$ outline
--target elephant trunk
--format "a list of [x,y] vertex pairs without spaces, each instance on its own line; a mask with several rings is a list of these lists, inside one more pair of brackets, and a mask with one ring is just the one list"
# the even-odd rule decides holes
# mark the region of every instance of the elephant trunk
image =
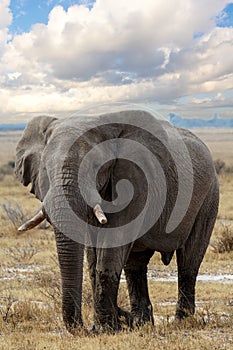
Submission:
[[[53,180],[53,184],[50,188],[44,199],[44,206],[46,215],[53,226],[55,234],[61,276],[62,288],[62,309],[64,322],[68,330],[72,332],[73,329],[83,325],[81,308],[82,304],[83,259],[84,257],[84,243],[80,237],[86,234],[80,231],[86,228],[85,227],[89,213],[86,205],[77,186],[77,176],[78,172],[77,165],[72,158],[68,158],[64,163],[62,171],[58,172],[54,171],[49,177]],[[106,219],[100,207],[96,206],[97,219],[105,223]],[[77,225],[76,217],[85,225]]]
[[55,229],[55,234],[57,247],[58,257],[60,267],[62,286],[62,305],[63,319],[66,326],[69,331],[73,329],[83,325],[82,318],[81,308],[82,300],[82,291],[83,269],[83,261],[84,247],[83,245],[72,240],[62,233]]
[[[83,271],[84,245],[80,243],[78,239],[80,234],[79,229],[72,220],[72,207],[74,211],[78,210],[79,203],[78,199],[77,189],[71,181],[72,177],[69,178],[70,182],[64,184],[65,178],[66,180],[64,173],[60,179],[58,176],[54,179],[54,186],[49,188],[50,190],[44,200],[44,206],[46,214],[54,229],[61,277],[62,291],[62,307],[63,319],[67,329],[71,332],[76,328],[83,325],[81,307],[82,309],[82,293]],[[66,202],[64,199],[64,194],[67,198]]]

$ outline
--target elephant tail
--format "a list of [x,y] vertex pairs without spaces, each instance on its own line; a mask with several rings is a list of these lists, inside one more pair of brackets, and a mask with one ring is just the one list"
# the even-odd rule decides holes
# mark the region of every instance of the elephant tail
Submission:
[[174,251],[170,252],[161,252],[161,257],[162,261],[166,266],[169,265],[170,262],[173,256],[174,252]]

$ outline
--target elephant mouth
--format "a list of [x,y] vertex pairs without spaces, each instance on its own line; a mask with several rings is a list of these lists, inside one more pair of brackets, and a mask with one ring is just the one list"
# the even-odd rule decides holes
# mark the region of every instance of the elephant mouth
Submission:
[[[17,231],[22,232],[27,231],[34,228],[40,224],[46,217],[44,210],[44,209],[43,205],[42,207],[36,215],[27,221],[17,229],[19,230]],[[107,219],[100,205],[98,204],[96,204],[93,209],[93,212],[100,224],[101,223],[103,225],[107,223]]]

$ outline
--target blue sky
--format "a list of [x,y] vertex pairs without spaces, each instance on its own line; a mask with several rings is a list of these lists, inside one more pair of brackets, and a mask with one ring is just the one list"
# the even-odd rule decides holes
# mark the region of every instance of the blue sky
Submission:
[[38,23],[48,23],[48,15],[55,5],[60,5],[66,10],[71,6],[77,4],[83,4],[91,8],[93,2],[89,1],[61,0],[60,1],[50,0],[39,1],[35,0],[11,0],[10,4],[10,8],[12,12],[13,16],[13,21],[10,27],[11,32],[14,33],[21,32],[19,33],[30,31],[33,24]]
[[196,117],[211,117],[216,110],[224,117],[233,117],[233,2],[220,0],[208,0],[178,0],[171,2],[147,0],[82,0],[78,1],[70,0],[0,0],[0,122],[10,122],[29,120],[31,116],[44,113],[60,115],[67,115],[80,109],[103,103],[121,102],[146,104],[166,115],[171,111],[182,115]]
[[[13,16],[13,21],[10,27],[11,32],[13,33],[30,31],[33,24],[38,23],[48,23],[48,15],[55,5],[61,5],[66,11],[70,6],[79,4],[84,5],[90,8],[92,7],[95,1],[81,0],[82,1],[68,0],[62,0],[58,1],[54,0],[46,0],[42,1],[32,0],[11,0],[10,4],[10,8],[12,12]],[[233,26],[233,3],[229,3],[223,10],[222,13],[216,16],[215,20],[217,26],[222,27],[226,27]],[[224,13],[224,16],[221,14]]]
[[224,16],[217,16],[216,20],[217,26],[222,27],[228,27],[233,26],[233,3],[229,3],[223,10]]

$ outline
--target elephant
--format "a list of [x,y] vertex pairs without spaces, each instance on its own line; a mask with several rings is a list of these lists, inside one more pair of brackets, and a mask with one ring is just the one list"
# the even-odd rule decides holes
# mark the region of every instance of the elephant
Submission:
[[[31,185],[31,191],[42,204],[42,208],[37,215],[18,229],[22,231],[33,228],[46,218],[54,229],[61,277],[62,293],[62,313],[64,322],[69,332],[83,326],[82,313],[82,287],[84,250],[86,250],[87,259],[93,294],[94,322],[96,329],[120,330],[123,317],[132,325],[140,325],[146,322],[153,322],[153,310],[148,291],[147,270],[149,261],[155,252],[160,252],[163,264],[168,265],[176,251],[178,278],[178,300],[176,310],[176,318],[180,320],[195,313],[195,285],[199,269],[208,246],[217,215],[219,199],[219,185],[213,161],[207,146],[191,131],[173,126],[166,120],[161,120],[150,113],[142,110],[127,110],[97,115],[77,115],[61,119],[49,116],[34,117],[27,125],[17,145],[15,173],[19,181],[25,186]],[[124,269],[130,301],[130,313],[118,307],[117,298],[121,274]],[[93,154],[83,167],[87,154]]]

